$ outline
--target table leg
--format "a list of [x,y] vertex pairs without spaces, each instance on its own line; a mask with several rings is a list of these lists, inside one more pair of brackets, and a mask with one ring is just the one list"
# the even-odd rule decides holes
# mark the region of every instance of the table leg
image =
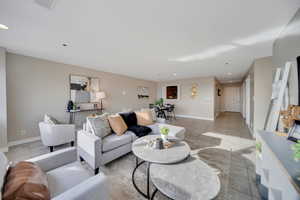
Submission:
[[149,200],[150,198],[150,162],[147,162],[147,194]]
[[154,198],[157,192],[158,192],[158,188],[157,190],[156,188],[152,195],[151,200],[154,200]]

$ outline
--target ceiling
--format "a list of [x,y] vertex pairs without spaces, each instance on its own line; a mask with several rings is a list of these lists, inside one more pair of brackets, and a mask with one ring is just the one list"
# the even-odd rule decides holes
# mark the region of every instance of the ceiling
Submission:
[[[185,78],[214,76],[222,82],[240,81],[247,71],[255,58],[263,57],[272,55],[272,43],[300,6],[300,0],[228,0],[224,1],[216,0],[147,0],[108,0],[58,0],[52,10],[41,6],[33,0],[0,0],[0,23],[8,26],[9,30],[0,30],[0,46],[5,47],[10,52],[71,64],[148,80],[159,81]],[[61,46],[64,42],[69,46]]]

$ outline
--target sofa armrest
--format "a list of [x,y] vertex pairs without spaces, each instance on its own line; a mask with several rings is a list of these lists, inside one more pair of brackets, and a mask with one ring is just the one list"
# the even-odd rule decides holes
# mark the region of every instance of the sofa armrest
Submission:
[[109,189],[109,185],[107,177],[103,174],[102,173],[100,174],[92,177],[79,184],[63,193],[52,199],[55,200],[104,200],[108,200],[109,198],[109,194],[110,190]]
[[26,161],[31,162],[32,162],[37,164],[42,170],[46,172],[62,166],[76,161],[77,159],[77,154],[76,149],[75,147],[72,147],[68,148],[60,150],[50,153],[35,157]]
[[156,122],[157,121],[159,123],[165,123],[166,121],[166,119],[162,118],[157,118]]
[[100,159],[102,152],[101,153],[102,142],[101,138],[96,136],[93,134],[89,132],[83,130],[79,130],[81,131],[78,131],[77,139],[78,151],[78,155],[83,159],[94,169],[95,169],[99,168],[100,164]]

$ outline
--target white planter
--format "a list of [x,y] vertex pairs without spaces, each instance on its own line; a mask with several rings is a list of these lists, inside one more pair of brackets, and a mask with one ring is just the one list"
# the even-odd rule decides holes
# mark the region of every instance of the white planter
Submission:
[[161,137],[163,141],[167,141],[167,135],[165,135],[161,134]]

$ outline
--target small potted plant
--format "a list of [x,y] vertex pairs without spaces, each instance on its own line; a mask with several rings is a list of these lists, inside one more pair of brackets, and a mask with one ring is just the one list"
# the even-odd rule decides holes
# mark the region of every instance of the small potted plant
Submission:
[[170,128],[163,126],[165,127],[161,127],[160,129],[161,137],[163,140],[164,141],[168,140],[167,139],[168,134],[170,130],[168,129]]
[[300,140],[298,140],[298,142],[292,146],[292,150],[294,151],[294,155],[293,156],[295,161],[298,162],[300,159]]

